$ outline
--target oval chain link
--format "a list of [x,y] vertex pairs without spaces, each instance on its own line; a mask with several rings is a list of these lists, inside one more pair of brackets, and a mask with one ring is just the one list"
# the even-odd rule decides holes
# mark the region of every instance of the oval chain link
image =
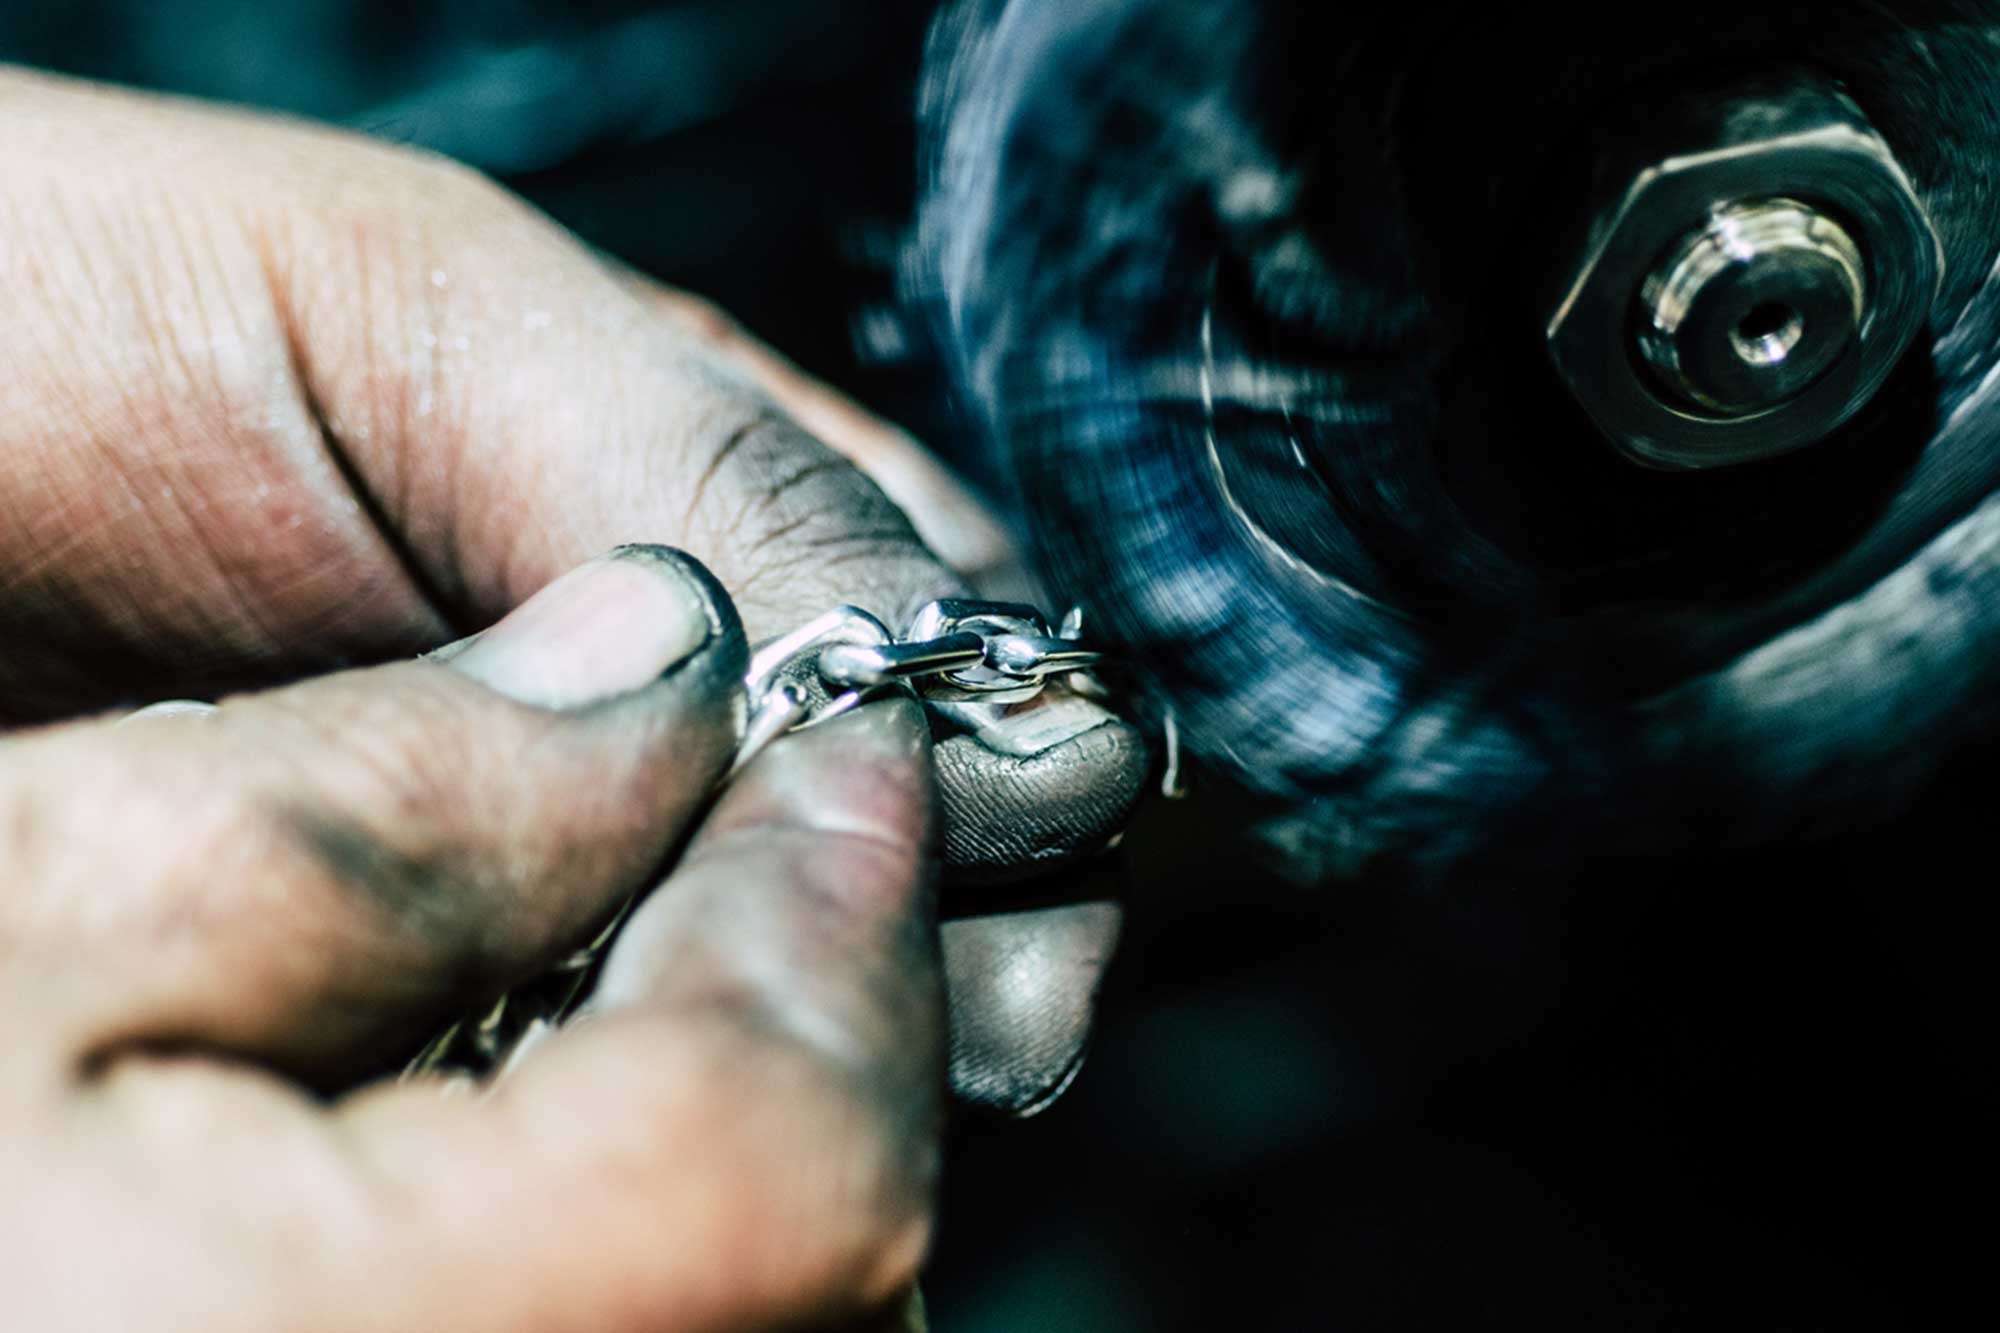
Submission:
[[[924,606],[899,638],[876,617],[854,606],[839,606],[754,652],[745,679],[750,712],[731,776],[778,737],[840,715],[886,690],[913,690],[921,698],[940,701],[1019,702],[1035,696],[1052,680],[1095,666],[1101,655],[1083,645],[1081,612],[1072,609],[1055,632],[1031,605],[949,598]],[[464,1017],[438,1034],[405,1066],[405,1077],[424,1074],[478,1075],[516,1059],[573,1013],[589,993],[605,952],[633,905],[629,900],[594,939],[541,977],[507,992],[485,1011]]]

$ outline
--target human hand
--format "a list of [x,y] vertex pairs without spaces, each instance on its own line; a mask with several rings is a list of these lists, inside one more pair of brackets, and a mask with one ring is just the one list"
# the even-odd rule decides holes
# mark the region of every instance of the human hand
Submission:
[[[754,642],[848,601],[899,625],[917,604],[963,588],[864,473],[796,425],[773,397],[803,409],[798,380],[778,384],[672,294],[618,273],[488,183],[454,165],[329,131],[16,73],[0,84],[11,133],[0,147],[0,262],[17,314],[0,336],[8,376],[0,451],[0,716],[21,722],[171,695],[212,695],[423,651],[499,617],[576,562],[622,541],[655,541],[693,551],[731,591]],[[1094,985],[1117,931],[1117,909],[1101,902],[958,919],[946,926],[959,1088],[995,1107],[1032,1106],[1066,1078],[1082,1047]],[[991,862],[1073,858],[1096,849],[1119,825],[1144,771],[1136,736],[1100,709],[1053,691],[1029,720],[945,739],[938,751],[948,847]],[[822,432],[887,483],[965,565],[1005,559],[999,534],[936,469],[859,414],[819,413]]]
[[[0,1325],[41,1329],[759,1329],[874,1310],[910,1284],[925,1243],[942,1085],[942,1005],[930,910],[932,794],[929,741],[915,703],[880,702],[767,749],[700,815],[740,736],[745,638],[725,595],[691,560],[640,546],[583,566],[482,634],[430,659],[347,672],[198,709],[34,729],[0,741],[0,1021],[7,1029],[0,1095]],[[584,1018],[522,1053],[495,1084],[454,1097],[435,1079],[381,1085],[323,1101],[468,993],[504,987],[574,947],[693,832],[676,866],[626,924]]]

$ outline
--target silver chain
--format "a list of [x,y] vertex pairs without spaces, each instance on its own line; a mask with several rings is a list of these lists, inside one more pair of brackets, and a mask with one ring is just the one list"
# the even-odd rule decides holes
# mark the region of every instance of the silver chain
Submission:
[[[1102,655],[1082,645],[1082,613],[1073,609],[1054,630],[1032,605],[948,598],[924,605],[899,638],[872,614],[852,606],[839,606],[754,652],[745,679],[750,713],[731,775],[780,736],[828,720],[888,691],[913,689],[921,699],[939,702],[1014,703],[1034,697],[1053,679],[1087,671]],[[435,1036],[404,1069],[405,1076],[428,1073],[471,1076],[507,1065],[574,1012],[594,985],[597,967],[633,904],[628,901],[593,940],[540,977],[510,990],[482,1013],[465,1016]],[[1072,685],[1088,690],[1087,677],[1077,676]]]
[[939,702],[1014,703],[1034,697],[1054,678],[1088,670],[1102,655],[1083,645],[1081,612],[1073,608],[1053,631],[1039,610],[1024,604],[947,598],[923,606],[899,638],[872,614],[853,606],[840,606],[764,646],[752,657],[746,679],[751,714],[734,766],[738,770],[778,736],[827,720],[890,688],[914,688],[922,698]]

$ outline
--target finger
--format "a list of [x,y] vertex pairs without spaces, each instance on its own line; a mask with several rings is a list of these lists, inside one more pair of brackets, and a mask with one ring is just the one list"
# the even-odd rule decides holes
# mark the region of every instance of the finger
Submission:
[[941,1009],[930,901],[931,776],[922,716],[912,703],[876,704],[773,745],[732,783],[674,874],[638,910],[617,944],[588,1017],[536,1046],[483,1100],[448,1099],[409,1083],[364,1094],[342,1110],[342,1132],[373,1176],[392,1182],[409,1228],[391,1240],[398,1262],[377,1269],[376,1289],[391,1286],[400,1327],[513,1327],[534,1309],[537,1327],[599,1330],[791,1327],[809,1315],[831,1321],[883,1306],[910,1285],[927,1240],[942,1092]]
[[[453,625],[487,624],[591,552],[639,538],[690,549],[730,588],[754,640],[781,633],[844,601],[901,626],[920,603],[963,588],[876,485],[788,417],[767,393],[543,219],[469,173],[343,136],[17,75],[16,132],[0,142],[0,166],[16,224],[0,267],[48,310],[0,329],[0,347],[26,409],[0,420],[0,637],[0,707],[43,714],[128,699],[138,686],[161,692],[210,688],[217,678],[265,680],[437,644]],[[1015,777],[1081,771],[1056,751]],[[1086,855],[1103,829],[1086,839],[1053,853]],[[877,465],[895,450],[854,448]],[[945,508],[935,531],[965,526]],[[76,159],[105,166],[79,178]]]
[[[1073,849],[1102,848],[1121,831],[1150,770],[1146,753],[1129,725],[1109,725],[1101,708],[1053,689],[1005,718],[989,705],[947,705],[941,710],[966,731],[941,740],[936,749],[947,854],[955,886],[942,936],[951,1015],[950,1077],[955,1095],[970,1107],[1021,1117],[1047,1109],[1077,1076],[1086,1050],[1099,987],[1123,924],[1115,874],[1105,857],[1085,858]],[[1072,849],[1071,855],[1047,855],[1050,846]]]
[[1033,1116],[1053,1104],[1078,1076],[1087,1052],[1098,989],[1117,946],[1124,914],[1115,899],[1117,877],[1105,866],[1085,866],[1034,894],[1008,898],[976,915],[945,920],[941,929],[941,947],[948,984],[950,1024],[949,1072],[955,1098],[982,1111],[1017,1117]]
[[[1001,569],[1018,565],[1018,553],[1006,528],[970,488],[916,439],[810,375],[747,331],[719,307],[697,296],[633,275],[628,279],[634,291],[746,374],[790,418],[868,475],[909,519],[923,544],[972,585],[983,584]],[[1013,589],[988,595],[1015,597]]]
[[[1109,872],[1086,862],[1122,832],[1150,773],[1150,758],[1138,731],[1101,706],[1058,685],[1023,705],[951,704],[934,708],[944,722],[936,748],[946,872],[956,910],[972,913],[944,923],[941,942],[950,1003],[950,1080],[955,1097],[966,1105],[1009,1116],[1030,1116],[1050,1106],[1077,1076],[1085,1056],[1098,990],[1120,934],[1122,915]],[[1030,602],[1046,600],[1007,531],[982,501],[916,440],[809,376],[707,301],[628,274],[631,288],[730,360],[792,417],[870,476],[907,515],[922,540],[983,596]],[[1034,904],[967,889],[1056,874]]]
[[[692,551],[730,588],[753,642],[779,634],[845,601],[900,627],[923,602],[965,589],[880,488],[783,411],[797,406],[910,503],[919,523],[974,568],[993,562],[1000,527],[913,442],[766,356],[762,390],[684,318],[663,314],[658,289],[621,279],[546,221],[472,174],[358,139],[32,76],[10,75],[21,132],[0,143],[0,178],[17,207],[0,271],[37,298],[39,316],[0,329],[0,351],[28,408],[0,420],[0,637],[0,710],[60,711],[238,678],[266,680],[437,644],[452,625],[488,624],[579,561],[622,541],[654,540]],[[83,180],[68,168],[81,156],[106,165]],[[121,230],[137,208],[148,228]],[[161,260],[161,237],[185,250]]]
[[351,672],[189,713],[59,728],[0,744],[0,854],[10,894],[0,909],[0,940],[32,970],[45,960],[53,1030],[67,1052],[92,1061],[137,1044],[192,1043],[267,1056],[315,1072],[339,1072],[445,1006],[493,991],[578,943],[658,866],[729,760],[740,731],[744,642],[725,598],[694,562],[660,548],[624,548],[559,580],[492,629],[440,659]]
[[935,706],[949,724],[936,754],[945,813],[945,859],[954,885],[994,884],[1045,874],[1101,851],[1125,826],[1146,782],[1150,759],[1136,730],[1095,703],[1056,687],[1022,705],[950,704]]

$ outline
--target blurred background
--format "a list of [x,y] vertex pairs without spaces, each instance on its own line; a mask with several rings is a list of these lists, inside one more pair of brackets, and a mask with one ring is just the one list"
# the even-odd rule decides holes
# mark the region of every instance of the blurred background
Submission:
[[914,371],[917,326],[897,309],[895,271],[915,187],[914,85],[933,4],[923,0],[678,0],[233,0],[0,2],[0,59],[106,81],[276,109],[447,154],[489,172],[603,251],[712,299],[797,360],[912,424],[929,424],[941,408],[936,376]]
[[[953,1332],[1427,1328],[1935,1328],[1990,1321],[1997,1074],[1991,1040],[1991,764],[1964,762],[1883,829],[1744,859],[1583,866],[1560,882],[1479,884],[1460,891],[1366,882],[1308,894],[1247,872],[1228,796],[1212,790],[1148,811],[1126,846],[1129,936],[1109,986],[1096,1052],[1067,1100],[1025,1124],[962,1119],[954,1128],[943,1230],[927,1289],[934,1327]],[[64,5],[0,4],[0,58],[78,75],[283,110],[451,154],[490,172],[607,253],[716,301],[806,367],[918,433],[980,479],[983,455],[896,286],[916,182],[915,87],[933,6],[920,0],[283,0],[74,0]]]

